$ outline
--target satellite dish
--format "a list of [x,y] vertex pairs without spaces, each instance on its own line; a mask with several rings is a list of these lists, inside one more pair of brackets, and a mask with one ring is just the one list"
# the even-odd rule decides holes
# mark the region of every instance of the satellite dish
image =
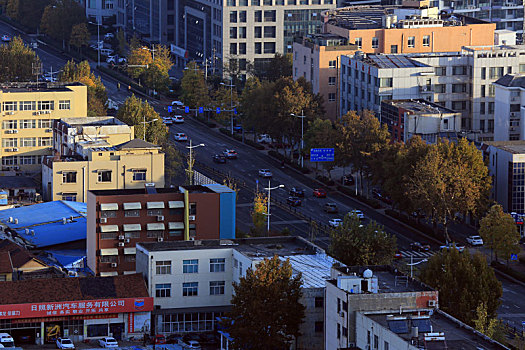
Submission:
[[363,273],[363,277],[366,278],[371,278],[373,277],[373,273],[372,270],[368,269],[366,269]]

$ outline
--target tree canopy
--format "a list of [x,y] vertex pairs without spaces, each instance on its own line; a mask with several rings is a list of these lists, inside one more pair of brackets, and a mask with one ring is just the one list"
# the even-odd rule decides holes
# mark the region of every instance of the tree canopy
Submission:
[[72,32],[74,26],[78,24],[86,22],[85,10],[83,8],[76,0],[53,0],[49,5],[45,7],[42,17],[40,26],[43,32],[55,39],[65,42],[69,42]]
[[210,98],[204,75],[195,62],[191,60],[187,65],[183,73],[183,76],[181,81],[182,101],[185,105],[193,108],[200,107],[207,107],[210,103]]
[[33,73],[33,67],[37,67],[40,64],[40,60],[34,51],[25,45],[22,39],[18,36],[13,38],[13,40],[6,45],[0,45],[0,82],[27,81],[36,80],[36,76]]
[[[169,75],[169,71],[173,65],[170,56],[170,52],[165,46],[159,45],[154,45],[153,49],[143,46],[132,48],[128,58],[128,74],[135,79],[139,78],[142,83],[149,88],[158,91],[166,91],[170,84]],[[144,66],[142,67],[132,67],[134,66]]]
[[51,3],[51,0],[2,0],[0,3],[0,8],[5,6],[7,15],[12,19],[18,21],[19,23],[33,31],[36,31],[40,24],[41,20],[45,7]]
[[491,260],[492,258],[492,252],[495,252],[496,261],[500,257],[508,260],[511,254],[518,254],[520,250],[519,242],[521,237],[517,229],[515,221],[510,214],[504,212],[502,206],[498,204],[494,204],[489,210],[485,217],[481,220],[480,225],[479,234],[483,239],[485,246],[491,249]]
[[439,291],[439,297],[440,309],[462,320],[470,325],[474,325],[474,321],[477,317],[477,308],[482,302],[486,310],[489,319],[495,318],[502,294],[502,287],[495,275],[494,271],[487,263],[485,256],[479,253],[473,254],[467,251],[461,253],[456,249],[448,249],[434,255],[422,269],[420,273],[420,280]]
[[88,44],[90,38],[90,34],[88,29],[86,23],[81,23],[74,25],[72,28],[71,35],[69,41],[70,45],[71,45],[79,49],[84,46]]
[[265,259],[258,264],[256,270],[248,269],[245,276],[241,277],[239,283],[233,283],[234,293],[231,303],[232,308],[228,315],[231,320],[228,330],[233,339],[233,348],[250,349],[254,350],[281,349],[289,348],[293,338],[300,335],[299,329],[305,315],[305,307],[300,301],[302,294],[301,287],[302,283],[300,274],[293,276],[292,267],[289,260],[281,261],[277,255],[270,259]]

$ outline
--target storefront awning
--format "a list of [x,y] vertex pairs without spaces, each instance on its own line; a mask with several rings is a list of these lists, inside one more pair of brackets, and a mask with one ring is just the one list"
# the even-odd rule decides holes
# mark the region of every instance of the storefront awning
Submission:
[[170,230],[179,229],[184,229],[184,223],[182,222],[169,222],[168,226]]
[[103,232],[118,232],[119,230],[118,225],[101,225],[100,227],[100,231]]
[[147,230],[165,230],[165,226],[164,223],[147,223]]
[[169,208],[184,208],[184,201],[169,201],[168,204]]
[[141,203],[139,202],[132,202],[128,203],[123,203],[123,206],[124,210],[137,210],[142,209]]
[[101,203],[100,206],[100,210],[103,211],[113,211],[118,210],[118,203]]
[[165,206],[164,202],[147,202],[147,209],[164,209],[165,207]]
[[141,231],[141,225],[139,224],[124,224],[123,226],[123,230],[126,232],[131,231]]

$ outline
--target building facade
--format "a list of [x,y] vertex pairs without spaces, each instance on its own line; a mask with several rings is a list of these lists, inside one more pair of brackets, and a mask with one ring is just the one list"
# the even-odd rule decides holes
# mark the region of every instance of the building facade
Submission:
[[494,141],[504,141],[525,140],[525,109],[521,106],[525,105],[525,77],[522,75],[517,75],[506,75],[493,83],[495,90],[495,109],[494,118],[495,122]]
[[235,192],[224,185],[182,186],[175,188],[157,188],[152,184],[146,184],[144,189],[101,190],[88,191],[87,200],[87,265],[98,276],[135,273],[135,244],[141,242],[183,241],[205,239],[231,239],[235,237]]
[[53,137],[52,120],[70,117],[87,117],[87,87],[79,83],[66,84],[60,83],[11,83],[0,86],[0,98],[2,121],[2,131],[0,135],[1,147],[0,156],[3,170],[13,170],[31,173],[39,172],[41,168],[42,156],[52,155]]

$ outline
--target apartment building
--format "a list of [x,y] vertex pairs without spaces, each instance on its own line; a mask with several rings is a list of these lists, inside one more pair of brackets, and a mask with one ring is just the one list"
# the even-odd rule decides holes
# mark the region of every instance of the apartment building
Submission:
[[255,269],[258,263],[265,258],[271,258],[276,255],[282,260],[289,259],[295,273],[302,273],[303,281],[303,296],[301,301],[306,308],[304,321],[300,330],[302,334],[294,343],[296,349],[322,349],[324,344],[324,300],[325,280],[330,274],[331,267],[336,261],[325,254],[323,250],[301,237],[273,237],[226,240],[210,240],[179,242],[150,242],[137,244],[137,272],[142,273],[148,285],[150,295],[154,297],[155,310],[153,315],[156,333],[166,334],[210,331],[216,329],[216,318],[229,310],[233,289],[232,283],[239,282],[241,276],[245,276],[248,268]]
[[235,192],[224,185],[210,185],[180,186],[176,188],[155,188],[154,184],[148,184],[141,189],[94,190],[87,193],[87,266],[98,276],[135,273],[135,245],[139,242],[152,242],[212,239],[235,239]]
[[403,55],[375,55],[357,54],[352,57],[342,56],[341,81],[341,109],[342,115],[350,110],[372,109],[379,114],[380,101],[390,99],[409,99],[422,98],[458,112],[462,112],[462,129],[470,138],[481,141],[494,140],[495,85],[491,84],[506,74],[525,72],[525,47],[508,45],[495,46],[465,47],[458,53],[430,53]]
[[2,83],[0,87],[0,100],[2,121],[0,137],[1,144],[0,155],[3,170],[13,170],[31,173],[35,173],[40,171],[43,156],[52,154],[53,133],[52,135],[52,120],[69,117],[87,117],[87,87],[79,83],[66,84],[62,83]]
[[493,83],[495,90],[495,111],[494,116],[495,122],[494,141],[504,141],[525,140],[525,112],[522,107],[525,103],[525,75],[509,74],[499,79]]
[[463,348],[482,349],[509,349],[438,309],[438,292],[425,285],[402,274],[390,266],[356,266],[352,267],[334,266],[331,270],[331,278],[326,282],[325,303],[325,350],[350,349],[375,349],[379,350],[402,349],[414,350],[423,349],[459,349]]
[[347,39],[333,34],[314,34],[300,38],[296,38],[293,44],[293,78],[296,80],[303,77],[312,84],[312,90],[314,94],[319,94],[323,97],[325,113],[325,117],[335,120],[338,115],[338,95],[340,60],[340,55],[351,55],[358,49],[355,44],[347,45]]
[[417,135],[423,139],[426,143],[436,143],[440,138],[456,139],[461,131],[461,113],[449,109],[423,99],[411,99],[409,100],[385,100],[381,102],[381,114],[382,122],[387,125],[393,141],[398,142],[404,142]]
[[90,22],[99,24],[104,25],[115,25],[119,27],[124,26],[125,16],[125,2],[129,4],[126,5],[129,6],[131,1],[119,0],[85,0],[86,16]]

